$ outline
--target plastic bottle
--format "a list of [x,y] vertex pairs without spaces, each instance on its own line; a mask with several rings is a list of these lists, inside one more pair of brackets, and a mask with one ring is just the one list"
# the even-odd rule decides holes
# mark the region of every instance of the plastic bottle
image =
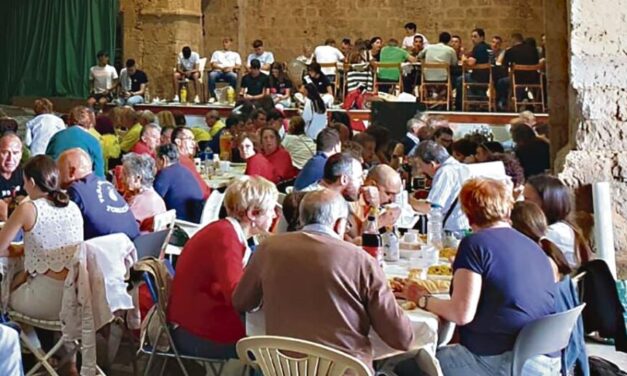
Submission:
[[427,243],[433,246],[438,249],[441,249],[443,245],[443,238],[442,240],[443,232],[443,219],[442,208],[438,205],[431,205],[431,210],[428,215],[427,232]]
[[227,103],[231,105],[235,103],[235,91],[233,87],[229,86],[228,85],[227,92]]
[[399,240],[395,227],[388,227],[386,232],[382,235],[382,239],[384,254],[384,260],[387,262],[398,262],[400,257]]
[[372,208],[369,213],[366,222],[363,227],[362,234],[362,247],[365,251],[378,260],[381,265],[383,263],[382,240],[380,233],[379,235],[377,220],[377,212],[376,208]]
[[229,130],[226,129],[221,133],[219,141],[220,149],[220,154],[219,156],[221,160],[229,161],[231,160],[232,144],[233,137]]
[[211,148],[207,146],[199,155],[201,161],[212,160],[214,154]]
[[180,102],[182,103],[186,103],[187,101],[187,85],[185,84],[183,84],[180,89]]

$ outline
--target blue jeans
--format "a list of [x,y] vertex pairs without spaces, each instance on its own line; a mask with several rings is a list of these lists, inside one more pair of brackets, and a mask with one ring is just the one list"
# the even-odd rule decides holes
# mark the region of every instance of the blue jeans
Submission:
[[236,347],[236,343],[228,344],[221,344],[195,335],[180,326],[175,329],[171,330],[171,333],[176,347],[181,354],[190,356],[214,359],[237,359]]
[[138,104],[143,104],[144,102],[144,97],[140,95],[135,95],[126,99],[126,105],[131,106],[137,105]]
[[215,91],[216,87],[216,83],[219,81],[226,81],[229,85],[235,89],[237,85],[237,74],[233,72],[226,73],[221,71],[213,71],[209,73],[208,85],[209,97],[216,97]]

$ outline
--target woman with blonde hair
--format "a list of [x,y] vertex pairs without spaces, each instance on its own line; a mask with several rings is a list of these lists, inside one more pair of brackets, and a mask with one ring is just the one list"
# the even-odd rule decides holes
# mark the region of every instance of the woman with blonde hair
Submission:
[[171,111],[165,110],[166,111],[161,111],[156,114],[159,124],[161,128],[167,128],[169,127],[174,128],[177,126],[176,123],[173,113]]
[[251,252],[247,243],[247,238],[265,233],[269,230],[275,215],[278,196],[278,191],[273,183],[261,177],[252,177],[244,176],[232,183],[225,192],[224,203],[228,217],[209,224],[194,235],[186,244],[177,263],[177,272],[173,281],[168,310],[168,321],[174,325],[173,338],[180,352],[187,355],[209,358],[227,359],[236,357],[235,344],[246,335],[244,321],[238,312],[233,308],[231,296],[241,277]]

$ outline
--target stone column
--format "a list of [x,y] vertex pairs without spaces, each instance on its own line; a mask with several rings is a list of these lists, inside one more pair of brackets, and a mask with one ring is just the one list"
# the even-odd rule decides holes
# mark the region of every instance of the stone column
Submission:
[[[627,17],[627,0],[569,0],[567,11],[569,28],[564,28],[569,45],[567,71],[571,74],[567,92],[557,92],[552,88],[553,99],[564,96],[568,98],[569,150],[565,155],[563,162],[558,165],[559,176],[569,185],[575,188],[576,210],[592,213],[591,183],[602,181],[610,181],[612,185],[614,230],[620,275],[625,278],[627,262],[627,64],[627,40],[624,36],[624,21]],[[546,0],[545,13],[550,16],[552,10],[564,1]],[[557,15],[547,22],[547,32],[556,31],[548,28],[552,22],[559,22],[561,18]],[[560,35],[555,32],[548,41],[559,41]],[[566,112],[566,107],[558,105],[556,109]],[[558,140],[565,136],[561,130]],[[559,90],[564,90],[563,85],[558,85]],[[552,133],[552,140],[556,140],[556,135]],[[555,113],[551,112],[551,122]],[[555,120],[561,122],[561,116]]]
[[172,78],[173,69],[176,63],[176,58],[183,46],[187,45],[204,57],[204,47],[202,43],[201,0],[120,0],[120,6],[124,21],[124,42],[123,53],[124,59],[133,58],[137,61],[139,68],[145,71],[148,76],[151,96],[156,97],[171,99],[173,95]]

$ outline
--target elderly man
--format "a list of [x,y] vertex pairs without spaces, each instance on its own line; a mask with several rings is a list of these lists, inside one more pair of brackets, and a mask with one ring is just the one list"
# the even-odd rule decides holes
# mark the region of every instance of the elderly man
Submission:
[[66,189],[71,200],[77,204],[83,216],[84,222],[84,234],[85,240],[114,233],[125,233],[131,240],[139,236],[139,228],[134,216],[126,202],[111,183],[96,176],[92,170],[92,162],[88,154],[80,148],[72,148],[61,154],[58,161],[61,187]]
[[450,156],[444,147],[433,141],[429,140],[420,143],[413,154],[418,168],[426,175],[432,178],[431,189],[426,201],[410,199],[413,209],[421,213],[429,213],[433,205],[441,208],[443,216],[443,229],[459,233],[469,228],[468,220],[462,211],[458,201],[458,197],[463,183],[468,178],[468,172],[465,166]]
[[149,123],[144,126],[141,131],[139,140],[133,147],[130,151],[137,154],[145,154],[149,155],[156,160],[156,156],[155,151],[160,142],[160,130],[158,126],[153,123]]
[[16,204],[27,195],[23,185],[24,184],[23,173],[20,163],[22,155],[22,143],[17,135],[8,131],[0,137],[0,220],[6,221],[9,215],[9,207],[12,202]]
[[190,172],[196,180],[202,191],[204,200],[208,198],[211,190],[207,184],[197,171],[193,159],[196,152],[196,143],[192,131],[186,127],[177,127],[172,132],[171,137],[171,141],[177,148],[180,164],[189,170]]
[[403,146],[404,155],[408,155],[420,142],[419,133],[420,128],[421,128],[427,124],[422,120],[414,117],[408,120],[407,125],[407,131],[406,135],[401,142]]
[[345,201],[339,193],[326,189],[309,192],[300,203],[300,218],[304,226],[301,231],[282,234],[270,237],[258,247],[233,294],[233,307],[240,312],[250,311],[263,305],[265,314],[266,334],[299,338],[329,346],[354,356],[371,365],[373,351],[369,334],[372,328],[387,345],[402,351],[407,350],[413,341],[413,334],[410,322],[399,306],[387,284],[387,280],[376,260],[358,247],[342,240],[348,212]]
[[57,132],[50,140],[46,149],[46,154],[55,160],[57,160],[61,154],[67,150],[75,148],[80,148],[88,155],[92,165],[90,168],[98,177],[104,178],[104,160],[102,148],[100,143],[89,131],[93,126],[93,119],[91,111],[87,108],[83,106],[76,106],[70,112],[70,126],[66,129]]

